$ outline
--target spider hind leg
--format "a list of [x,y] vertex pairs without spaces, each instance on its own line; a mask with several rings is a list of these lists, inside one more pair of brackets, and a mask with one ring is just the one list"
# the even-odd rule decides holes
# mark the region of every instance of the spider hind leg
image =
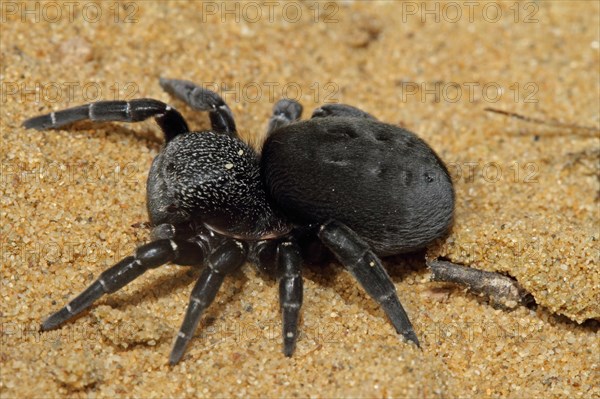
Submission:
[[398,333],[408,340],[420,347],[419,341],[412,325],[397,295],[395,287],[377,255],[371,249],[355,232],[343,224],[335,221],[329,221],[322,226],[318,236],[360,284],[367,293],[380,304]]

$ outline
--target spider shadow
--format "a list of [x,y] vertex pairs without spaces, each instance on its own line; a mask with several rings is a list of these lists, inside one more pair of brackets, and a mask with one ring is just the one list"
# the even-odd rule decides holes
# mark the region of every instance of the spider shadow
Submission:
[[[320,286],[335,290],[345,303],[351,304],[355,302],[356,291],[360,291],[362,296],[366,297],[366,301],[361,305],[364,311],[374,316],[379,316],[386,318],[385,314],[378,304],[364,292],[364,290],[356,280],[352,278],[354,286],[348,290],[344,289],[339,290],[339,274],[345,272],[344,268],[332,255],[331,258],[319,262],[307,263],[304,266],[304,270],[303,277],[315,283]],[[426,271],[425,250],[412,253],[398,255],[382,258],[383,265],[391,279],[395,284],[401,282],[411,273]]]
[[[126,309],[132,306],[138,306],[148,302],[150,298],[160,298],[168,296],[174,292],[185,287],[189,287],[189,295],[202,270],[207,266],[196,267],[180,266],[185,270],[179,270],[174,274],[160,276],[144,286],[137,289],[131,292],[121,292],[116,295],[108,297],[101,303],[110,307],[121,310]],[[231,302],[237,299],[242,290],[230,289],[225,289],[229,286],[227,280],[229,279],[240,281],[243,286],[248,280],[240,268],[228,276],[220,289],[215,302],[221,300],[227,303]],[[204,321],[201,325],[211,325],[214,320],[218,318],[222,308],[217,306],[209,306],[206,310],[202,318]],[[186,310],[184,307],[181,312],[183,317]]]
[[386,257],[382,259],[384,266],[393,282],[396,283],[403,281],[408,275],[427,270],[426,260],[425,255],[427,250],[418,250],[420,251]]
[[[160,298],[165,297],[182,288],[190,286],[198,279],[201,270],[197,268],[189,268],[176,271],[175,274],[164,275],[143,284],[143,286],[129,292],[121,291],[117,292],[113,295],[108,296],[102,303],[116,309],[122,310],[132,306],[138,306],[148,302],[152,298]],[[149,274],[144,277],[149,278]]]
[[83,133],[86,131],[97,131],[101,130],[106,136],[114,134],[127,137],[134,137],[142,141],[150,148],[158,150],[164,143],[161,133],[152,128],[145,128],[142,132],[126,127],[126,122],[111,122],[79,121],[60,128],[59,130],[67,130],[72,132]]

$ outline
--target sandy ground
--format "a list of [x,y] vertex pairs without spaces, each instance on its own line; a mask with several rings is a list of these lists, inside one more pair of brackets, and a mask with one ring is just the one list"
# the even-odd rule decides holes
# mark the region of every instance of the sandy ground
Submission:
[[[365,397],[600,397],[598,321],[600,316],[599,238],[599,6],[597,2],[498,2],[477,4],[421,2],[255,3],[191,2],[55,3],[2,1],[1,30],[1,202],[1,397]],[[135,125],[82,123],[67,130],[39,132],[19,127],[26,117],[96,100],[153,97],[174,104],[197,130],[208,126],[207,117],[170,98],[158,85],[159,75],[187,79],[218,89],[230,104],[244,138],[259,145],[273,103],[284,94],[301,100],[307,113],[326,102],[352,103],[385,121],[413,129],[436,149],[454,174],[457,196],[456,221],[452,233],[427,251],[430,258],[442,256],[454,262],[514,276],[535,298],[538,306],[505,312],[458,288],[432,282],[420,255],[386,263],[423,346],[422,351],[399,340],[383,313],[338,264],[306,268],[301,340],[292,359],[282,356],[276,284],[247,265],[226,281],[180,364],[171,368],[166,362],[198,271],[170,265],[150,272],[121,291],[104,298],[77,319],[52,332],[38,333],[40,321],[90,284],[96,276],[146,240],[145,181],[150,163],[162,144],[158,128],[150,122]],[[487,106],[573,126],[541,125],[483,111]]]

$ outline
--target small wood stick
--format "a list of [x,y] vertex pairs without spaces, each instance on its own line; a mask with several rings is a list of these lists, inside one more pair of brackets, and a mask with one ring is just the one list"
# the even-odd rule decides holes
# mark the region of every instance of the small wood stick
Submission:
[[527,291],[522,288],[516,280],[498,273],[490,272],[459,265],[447,261],[434,260],[426,262],[432,273],[431,281],[437,281],[454,283],[466,287],[470,291],[479,295],[483,294],[489,297],[494,305],[506,309],[513,309],[520,305],[526,305],[533,302],[533,297]]
[[512,112],[497,109],[488,107],[483,110],[485,111],[492,112],[525,121],[526,122],[540,124],[555,127],[559,127],[572,129],[585,131],[585,134],[594,133],[600,133],[600,129],[596,127],[589,126],[585,126],[574,124],[564,123],[554,120],[544,120],[536,118],[526,116]]

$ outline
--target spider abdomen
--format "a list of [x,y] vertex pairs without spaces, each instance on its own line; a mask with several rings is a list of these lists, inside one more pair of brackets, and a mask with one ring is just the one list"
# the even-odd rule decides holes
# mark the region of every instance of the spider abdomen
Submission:
[[379,255],[388,255],[416,250],[425,246],[445,233],[451,225],[454,206],[454,192],[449,175],[442,161],[425,142],[412,133],[395,126],[364,118],[333,117],[313,119],[288,125],[274,132],[264,145],[261,165],[267,191],[277,206],[296,223],[323,223],[330,219],[338,220],[357,232]]

